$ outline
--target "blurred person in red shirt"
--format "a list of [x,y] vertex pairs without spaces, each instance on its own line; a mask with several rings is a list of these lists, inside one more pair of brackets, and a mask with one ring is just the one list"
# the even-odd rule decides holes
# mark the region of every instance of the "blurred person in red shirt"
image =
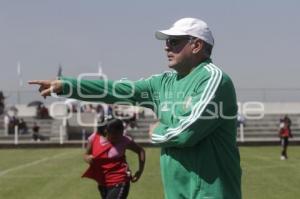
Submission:
[[279,135],[281,142],[282,149],[281,156],[281,160],[286,160],[288,158],[287,153],[287,149],[289,141],[289,137],[291,137],[292,138],[293,136],[291,132],[290,126],[290,122],[289,122],[286,120],[285,119],[282,123],[282,125],[279,131]]
[[[108,121],[106,127],[98,128],[97,132],[92,134],[88,139],[88,143],[86,152],[84,155],[84,160],[90,165],[86,172],[81,176],[93,179],[98,183],[98,189],[102,198],[103,199],[114,199],[118,198],[122,199],[126,199],[128,195],[130,187],[130,182],[136,182],[140,177],[144,169],[145,159],[145,153],[143,148],[138,145],[130,138],[123,135],[124,129],[123,122],[118,119],[113,119]],[[127,163],[125,155],[126,148],[134,152],[138,155],[139,163],[139,169],[132,176]]]

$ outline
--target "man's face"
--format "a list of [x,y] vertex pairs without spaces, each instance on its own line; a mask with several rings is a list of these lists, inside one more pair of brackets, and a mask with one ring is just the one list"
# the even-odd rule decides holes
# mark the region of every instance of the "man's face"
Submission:
[[168,39],[166,41],[165,51],[167,52],[167,55],[169,63],[168,66],[173,69],[177,71],[181,71],[181,68],[188,64],[192,55],[192,50],[191,46],[192,42],[191,43],[191,38],[186,36],[181,36],[179,37],[171,37]]

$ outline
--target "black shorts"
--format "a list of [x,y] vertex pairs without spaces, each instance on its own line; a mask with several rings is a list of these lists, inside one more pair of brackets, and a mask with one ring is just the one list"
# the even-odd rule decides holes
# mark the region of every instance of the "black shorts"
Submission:
[[128,195],[130,187],[130,182],[125,182],[112,186],[108,187],[99,185],[98,188],[99,191],[102,198],[103,199],[126,199]]
[[283,147],[287,147],[289,142],[288,139],[288,137],[281,137],[281,146]]

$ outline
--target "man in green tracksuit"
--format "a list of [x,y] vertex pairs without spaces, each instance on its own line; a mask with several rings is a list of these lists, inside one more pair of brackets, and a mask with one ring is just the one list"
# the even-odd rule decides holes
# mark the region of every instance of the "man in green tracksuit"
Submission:
[[156,32],[156,38],[166,41],[166,50],[170,68],[177,72],[167,72],[134,82],[127,81],[81,80],[65,77],[60,80],[50,81],[45,80],[37,81],[31,81],[31,83],[40,85],[41,95],[47,96],[54,92],[63,95],[71,94],[69,97],[87,101],[100,101],[108,103],[123,102],[128,102],[153,109],[159,118],[159,122],[150,132],[152,143],[162,148],[160,159],[162,180],[166,199],[241,199],[241,173],[239,152],[236,143],[236,126],[237,104],[235,90],[231,79],[216,66],[212,62],[210,57],[214,41],[213,37],[206,23],[201,20],[193,18],[184,18],[177,21],[170,29]]

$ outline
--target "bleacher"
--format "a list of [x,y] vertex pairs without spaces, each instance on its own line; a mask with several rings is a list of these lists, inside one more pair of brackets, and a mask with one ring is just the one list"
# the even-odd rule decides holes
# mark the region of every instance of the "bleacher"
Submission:
[[92,113],[81,113],[79,114],[72,114],[72,118],[71,116],[67,121],[67,125],[66,132],[68,141],[69,140],[82,140],[83,135],[83,131],[85,131],[85,138],[86,138],[95,131],[96,118],[96,114]]
[[[279,121],[283,114],[264,114],[264,117],[261,119],[256,119],[246,120],[244,130],[244,134],[245,140],[246,142],[257,141],[257,142],[262,141],[278,141],[279,139],[278,135],[279,129]],[[292,141],[295,140],[300,141],[300,114],[290,114],[288,115],[292,122],[292,126],[291,127],[294,138],[290,140]],[[240,128],[238,128],[238,138],[240,138]]]
[[[244,142],[258,142],[279,141],[278,133],[279,129],[279,120],[282,116],[282,114],[265,114],[264,117],[258,120],[246,120],[246,124],[244,128]],[[137,120],[138,125],[138,129],[134,129],[128,130],[128,134],[132,136],[137,142],[142,142],[149,141],[148,134],[149,129],[149,125],[158,121],[151,116],[146,116],[145,118],[141,118]],[[292,132],[294,137],[290,140],[291,142],[296,141],[300,141],[300,114],[290,114],[289,116],[292,122],[292,127],[291,125]],[[240,128],[237,128],[237,138],[240,142]]]
[[[262,119],[256,120],[246,120],[244,128],[244,142],[274,141],[278,141],[279,120],[282,114],[266,114]],[[40,127],[40,133],[44,138],[46,140],[59,141],[59,129],[62,123],[62,120],[46,119],[37,119],[33,117],[22,117],[27,124],[28,128],[28,133],[23,135],[19,135],[19,140],[22,141],[28,140],[32,140],[32,126],[35,121]],[[126,132],[138,142],[149,142],[148,134],[149,126],[157,121],[153,116],[146,116],[143,118],[139,118],[137,121],[137,129],[128,129]],[[82,140],[82,130],[84,129],[86,132],[86,137],[94,131],[94,127],[90,126],[84,126],[80,125],[77,121],[77,116],[75,113],[73,117],[68,120],[66,140]],[[292,127],[291,127],[294,138],[290,140],[300,141],[300,114],[290,114],[289,116],[292,121]],[[4,135],[4,127],[3,116],[0,116],[0,141],[14,140],[14,133],[7,136]],[[92,122],[95,115],[91,114],[81,114],[81,118],[83,122],[90,123]],[[238,128],[237,134],[237,138],[240,142],[240,128]]]
[[[283,115],[288,114],[292,122],[292,126],[291,127],[294,138],[290,140],[291,142],[298,141],[300,142],[300,111],[296,109],[300,106],[297,104],[285,104],[280,106],[280,104],[266,104],[263,117],[259,119],[252,119],[246,118],[245,125],[243,129],[244,135],[244,142],[278,142],[279,140],[278,134],[279,128],[279,120]],[[30,133],[23,135],[19,135],[19,141],[32,141],[32,126],[35,121],[40,127],[40,133],[46,140],[59,143],[60,139],[60,128],[62,125],[62,120],[56,119],[38,119],[33,116],[26,116],[26,114],[19,118],[23,118],[27,124]],[[86,137],[92,133],[95,129],[92,124],[94,123],[96,117],[95,113],[81,113],[78,119],[78,114],[74,114],[67,121],[65,134],[62,135],[65,142],[76,140],[81,141],[83,136],[82,131],[84,128]],[[157,121],[152,114],[148,112],[145,116],[137,118],[137,128],[127,130],[128,135],[134,138],[137,142],[144,143],[149,143],[148,133],[149,129],[149,126]],[[14,134],[9,135],[5,135],[4,130],[4,116],[0,115],[0,142],[14,141]],[[238,128],[237,135],[237,140],[241,142],[240,128]],[[23,107],[24,111],[27,107]],[[32,110],[29,114],[33,114]]]
[[144,143],[146,142],[150,142],[148,135],[149,130],[149,126],[157,121],[154,117],[150,115],[146,115],[146,116],[137,120],[137,128],[135,129],[131,129],[127,130],[128,135],[130,135],[136,142],[140,142]]
[[[28,128],[28,132],[25,134],[19,134],[17,138],[21,141],[28,141],[32,140],[32,128],[34,124],[35,121],[39,127],[40,127],[39,132],[43,140],[56,140],[59,135],[59,126],[61,125],[61,121],[50,119],[38,119],[34,117],[22,117],[22,118],[26,123]],[[14,134],[5,135],[4,132],[3,115],[1,119],[0,126],[1,130],[0,131],[0,141],[5,141],[14,140]]]

